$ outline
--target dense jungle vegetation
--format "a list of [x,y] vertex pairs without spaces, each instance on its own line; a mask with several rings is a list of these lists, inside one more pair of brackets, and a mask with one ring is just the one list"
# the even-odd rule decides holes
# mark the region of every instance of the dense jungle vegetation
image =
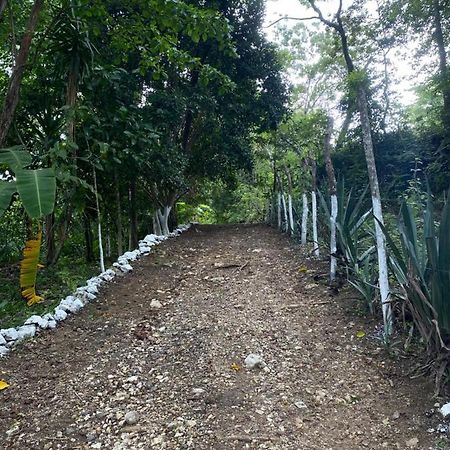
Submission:
[[[450,142],[450,73],[447,60],[450,37],[450,6],[442,0],[406,0],[354,1],[346,7],[340,2],[301,1],[309,11],[305,17],[281,20],[269,27],[277,32],[274,42],[269,42],[264,29],[265,4],[264,0],[33,0],[0,0],[0,285],[0,327],[18,325],[31,313],[41,313],[127,250],[137,248],[139,238],[149,233],[166,234],[178,223],[193,221],[208,223],[268,221],[306,245],[312,245],[315,257],[330,257],[330,283],[346,277],[361,294],[363,308],[374,315],[382,311],[385,343],[399,329],[411,334],[433,359],[438,388],[448,381],[448,350],[450,340],[450,209],[448,205]],[[405,56],[415,59],[415,100],[407,105],[402,98],[396,69]],[[325,7],[334,9],[332,14],[323,13]]]

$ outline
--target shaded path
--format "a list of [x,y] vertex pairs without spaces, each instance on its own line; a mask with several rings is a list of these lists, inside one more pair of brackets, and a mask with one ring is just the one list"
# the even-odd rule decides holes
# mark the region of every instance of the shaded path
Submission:
[[[202,227],[163,244],[138,263],[134,272],[103,289],[96,302],[52,333],[45,333],[0,363],[0,377],[9,380],[11,387],[0,394],[0,449],[6,449],[238,449],[387,449],[428,448],[425,412],[429,395],[423,382],[413,382],[403,376],[395,364],[386,360],[376,341],[356,338],[356,332],[364,326],[362,320],[345,312],[352,304],[330,296],[326,286],[313,282],[313,275],[326,271],[323,265],[308,260],[284,237],[264,226],[230,227]],[[252,371],[242,368],[244,358],[251,352],[262,354],[267,365],[265,369]],[[124,423],[124,414],[131,411],[138,412],[138,422]],[[162,302],[161,310],[149,308],[152,298]],[[308,273],[298,272],[300,265],[308,266]]]

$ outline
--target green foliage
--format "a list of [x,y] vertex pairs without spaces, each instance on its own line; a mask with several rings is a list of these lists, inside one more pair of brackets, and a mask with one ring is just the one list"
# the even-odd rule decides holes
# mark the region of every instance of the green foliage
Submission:
[[217,219],[215,211],[209,205],[203,204],[199,204],[195,206],[191,204],[184,202],[177,202],[176,206],[177,210],[177,218],[180,223],[185,223],[196,222],[204,224],[212,224],[217,223]]
[[22,150],[18,147],[13,148],[0,149],[0,163],[7,165],[15,174],[16,178],[16,182],[0,180],[0,214],[4,212],[9,205],[11,197],[17,190],[20,195],[21,200],[27,212],[31,218],[39,218],[53,211],[55,200],[56,183],[53,169],[23,169],[23,167],[29,165],[31,161],[31,157],[28,152]]
[[424,226],[424,231],[420,237],[416,224],[416,216],[412,208],[406,203],[402,203],[399,225],[401,243],[400,247],[396,245],[391,234],[385,231],[390,250],[390,262],[392,270],[401,288],[401,296],[406,302],[418,329],[429,350],[433,352],[440,352],[449,341],[450,335],[450,303],[447,298],[450,286],[450,202],[446,202],[442,212],[440,225],[436,228],[432,198],[428,196],[426,209],[423,214]]
[[1,216],[0,223],[0,265],[16,262],[19,258],[23,249],[24,243],[26,239],[26,228],[25,217],[23,211],[23,207],[20,201],[14,200],[8,210]]
[[[361,295],[369,312],[373,314],[375,309],[374,302],[376,295],[377,274],[376,251],[373,238],[366,223],[371,217],[371,209],[367,209],[367,187],[357,198],[353,193],[353,189],[346,195],[344,180],[339,178],[337,188],[338,214],[336,222],[337,232],[337,254],[338,260],[345,271],[349,281],[358,291]],[[330,218],[330,208],[323,194],[319,192],[320,200],[325,217]],[[327,222],[329,235],[329,219]]]
[[55,200],[56,182],[53,169],[38,169],[34,170],[16,170],[17,188],[25,208],[30,217],[35,218],[39,218],[52,212],[54,207]]
[[[46,268],[40,271],[39,277],[40,281],[40,292],[45,298],[45,302],[32,306],[32,313],[42,315],[50,311],[66,296],[72,293],[79,286],[84,284],[85,280],[99,273],[96,265],[88,265],[79,259],[68,258],[63,258],[60,263],[58,268]],[[21,296],[17,281],[19,269],[17,265],[0,268],[0,328],[7,328],[22,325],[25,320],[30,316],[30,309],[23,300]],[[77,267],[75,272],[73,267]]]

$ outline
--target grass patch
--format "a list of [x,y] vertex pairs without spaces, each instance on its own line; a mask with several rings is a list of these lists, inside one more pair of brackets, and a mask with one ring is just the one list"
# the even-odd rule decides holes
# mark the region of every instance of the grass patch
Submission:
[[20,296],[19,277],[19,264],[10,265],[0,268],[0,328],[6,328],[20,326],[30,316],[34,314],[41,315],[51,311],[62,299],[75,291],[77,287],[84,285],[86,280],[100,273],[97,263],[87,264],[84,259],[75,260],[63,256],[55,267],[41,269],[38,273],[37,286],[37,292],[45,298],[44,302],[28,307],[25,300]]

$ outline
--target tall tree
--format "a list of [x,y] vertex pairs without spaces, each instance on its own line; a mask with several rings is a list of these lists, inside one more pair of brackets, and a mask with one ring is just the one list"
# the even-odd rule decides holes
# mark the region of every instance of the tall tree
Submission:
[[370,184],[377,246],[379,278],[379,285],[384,324],[385,337],[388,338],[392,331],[392,311],[390,301],[390,294],[385,237],[381,227],[383,223],[383,217],[381,199],[376,166],[375,162],[367,96],[367,78],[365,73],[356,69],[351,56],[347,34],[342,18],[342,0],[339,1],[339,6],[336,14],[334,20],[330,20],[324,17],[323,13],[317,6],[314,0],[308,0],[318,19],[337,33],[340,39],[341,48],[347,69],[349,82],[356,93],[357,102],[362,130],[364,148]]
[[0,113],[0,147],[4,144],[9,130],[12,123],[15,111],[19,100],[21,83],[24,75],[34,33],[36,29],[41,11],[45,0],[35,0],[31,12],[26,29],[22,38],[19,50],[15,57],[14,64],[8,87],[4,101],[2,110]]

